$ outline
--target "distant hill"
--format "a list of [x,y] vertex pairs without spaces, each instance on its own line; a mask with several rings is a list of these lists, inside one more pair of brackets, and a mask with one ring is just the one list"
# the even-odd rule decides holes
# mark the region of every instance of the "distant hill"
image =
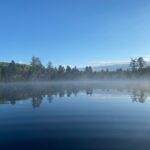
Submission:
[[129,64],[112,64],[114,65],[100,66],[96,66],[94,67],[93,65],[93,71],[97,71],[106,70],[108,69],[110,71],[114,71],[120,68],[124,70],[128,70],[126,69],[129,68]]
[[[114,71],[121,68],[123,70],[127,70],[129,67],[129,63],[122,64],[116,63],[118,64],[103,65],[99,66],[92,66],[93,70],[94,71],[108,70],[107,69],[110,71]],[[150,62],[146,62],[146,66],[150,66]],[[84,70],[84,68],[80,68],[80,70]]]

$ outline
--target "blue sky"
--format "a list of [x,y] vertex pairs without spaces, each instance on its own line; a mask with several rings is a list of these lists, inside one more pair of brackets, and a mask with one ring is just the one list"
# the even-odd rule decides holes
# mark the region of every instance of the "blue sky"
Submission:
[[125,61],[130,59],[131,57],[146,56],[150,55],[150,0],[0,0],[0,61],[10,61],[13,59],[18,62],[20,61],[25,63],[29,63],[32,56],[39,56],[44,64],[46,64],[50,60],[56,65],[60,64],[67,65],[65,64],[81,66],[95,62],[116,61]]

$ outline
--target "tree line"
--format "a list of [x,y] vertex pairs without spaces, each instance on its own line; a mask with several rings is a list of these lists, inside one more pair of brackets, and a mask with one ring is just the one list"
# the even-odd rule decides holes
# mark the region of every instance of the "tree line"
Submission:
[[109,71],[108,69],[99,71],[93,71],[93,68],[90,66],[86,66],[83,70],[79,69],[75,66],[76,67],[70,67],[69,65],[66,67],[59,65],[58,67],[54,67],[51,62],[48,62],[47,66],[45,67],[42,63],[39,57],[37,57],[33,56],[30,65],[24,64],[15,63],[13,60],[9,63],[0,62],[0,81],[34,81],[38,80],[43,81],[47,81],[68,80],[73,80],[94,79],[122,79],[126,78],[143,77],[149,77],[150,75],[150,67],[146,66],[146,63],[142,57],[140,57],[137,59],[131,59],[128,69],[124,70],[120,68],[114,71]]

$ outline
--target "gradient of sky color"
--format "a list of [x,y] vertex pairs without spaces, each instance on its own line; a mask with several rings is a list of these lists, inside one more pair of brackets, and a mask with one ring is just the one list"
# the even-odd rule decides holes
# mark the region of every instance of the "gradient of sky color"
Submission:
[[50,60],[56,65],[61,64],[65,65],[67,64],[81,66],[88,64],[91,62],[106,61],[125,61],[130,59],[130,57],[145,56],[150,55],[150,0],[0,0],[0,61],[10,61],[13,59],[18,62],[21,61],[25,63],[29,63],[33,55],[40,57],[44,64]]

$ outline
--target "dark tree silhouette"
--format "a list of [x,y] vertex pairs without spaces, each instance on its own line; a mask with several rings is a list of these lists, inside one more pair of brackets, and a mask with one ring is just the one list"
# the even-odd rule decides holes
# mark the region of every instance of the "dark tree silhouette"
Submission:
[[71,80],[92,79],[99,79],[103,80],[110,79],[123,79],[127,78],[128,79],[136,77],[145,77],[150,78],[150,67],[145,65],[147,64],[146,63],[142,57],[140,57],[137,59],[131,59],[131,61],[129,67],[131,69],[124,70],[121,68],[119,68],[115,71],[109,71],[108,69],[100,71],[93,71],[92,67],[90,66],[86,66],[84,70],[78,69],[77,67],[73,67],[67,66],[65,70],[65,67],[61,65],[60,64],[58,68],[53,66],[51,62],[48,62],[48,63],[47,67],[43,66],[43,65],[39,57],[32,57],[32,59],[30,65],[23,64],[19,64],[12,61],[9,63],[0,62],[0,81],[19,81],[38,80],[43,81],[43,80],[47,81],[66,80]]
[[137,65],[137,60],[135,59],[131,59],[130,65],[132,72],[133,72],[137,71],[138,63]]
[[143,58],[144,57],[140,57],[137,59],[138,67],[138,68],[140,71],[144,68],[146,63],[145,62]]

